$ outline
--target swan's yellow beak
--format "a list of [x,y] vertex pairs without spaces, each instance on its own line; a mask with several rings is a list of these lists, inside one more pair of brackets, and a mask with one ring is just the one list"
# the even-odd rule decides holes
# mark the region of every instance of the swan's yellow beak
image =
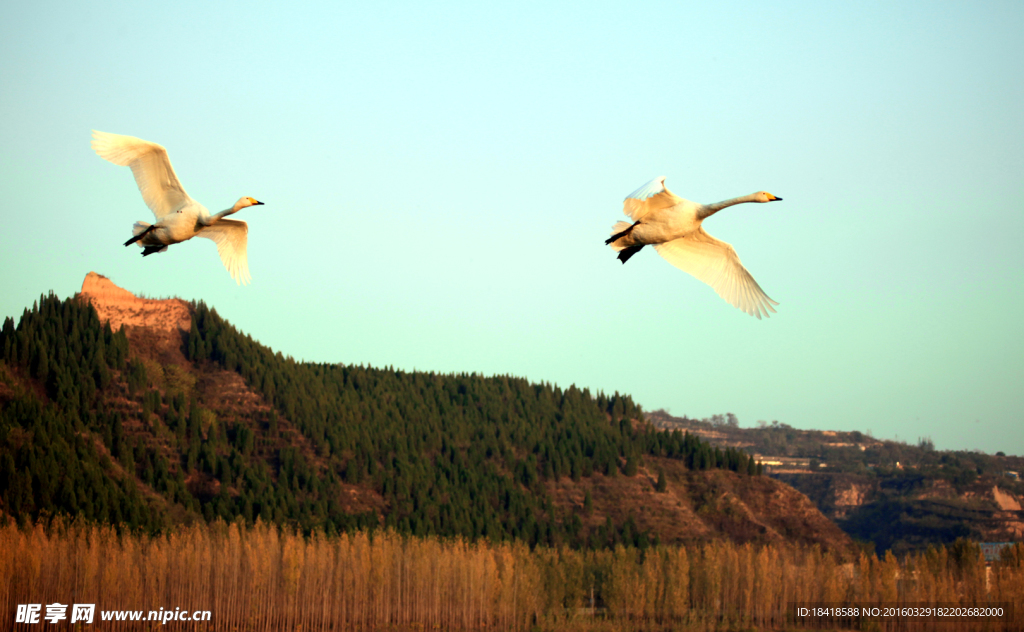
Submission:
[[782,201],[782,198],[775,196],[772,194],[768,194],[769,198],[769,201]]

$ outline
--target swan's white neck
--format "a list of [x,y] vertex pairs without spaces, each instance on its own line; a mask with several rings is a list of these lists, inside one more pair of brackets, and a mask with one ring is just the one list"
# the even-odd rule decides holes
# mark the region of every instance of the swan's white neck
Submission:
[[698,211],[697,216],[700,221],[727,207],[743,203],[754,202],[758,201],[755,194],[751,194],[744,196],[730,199],[715,203],[702,206]]
[[240,209],[232,207],[233,208],[226,209],[215,214],[210,217],[211,224],[227,216],[228,215],[236,213]]

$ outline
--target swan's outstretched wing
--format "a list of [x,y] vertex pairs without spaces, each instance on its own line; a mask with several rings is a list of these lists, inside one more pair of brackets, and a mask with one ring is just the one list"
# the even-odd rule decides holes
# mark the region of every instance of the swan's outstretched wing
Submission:
[[131,168],[145,203],[153,212],[157,219],[174,212],[189,203],[191,199],[181,185],[171,165],[166,151],[163,146],[134,137],[94,131],[91,146],[99,156],[119,166],[127,166]]
[[251,281],[247,261],[247,225],[245,221],[226,219],[221,219],[212,225],[201,230],[197,235],[213,240],[217,245],[219,254],[223,263],[237,284],[247,284]]
[[653,210],[675,206],[684,200],[671,192],[664,186],[665,176],[660,176],[642,186],[628,196],[624,201],[624,213],[635,222]]
[[670,263],[709,285],[726,301],[745,312],[760,319],[763,314],[767,318],[770,312],[776,311],[770,306],[779,304],[769,298],[742,264],[731,244],[713,238],[701,228],[685,237],[654,245],[657,252]]

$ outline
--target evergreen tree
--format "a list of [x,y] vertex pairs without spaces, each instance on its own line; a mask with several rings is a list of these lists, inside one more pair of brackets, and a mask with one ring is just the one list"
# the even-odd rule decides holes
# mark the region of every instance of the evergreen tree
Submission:
[[624,471],[625,475],[630,477],[635,476],[638,472],[638,459],[635,455],[631,455],[627,458]]
[[657,482],[655,488],[657,492],[667,492],[667,482],[664,470],[663,468],[658,468],[658,477]]

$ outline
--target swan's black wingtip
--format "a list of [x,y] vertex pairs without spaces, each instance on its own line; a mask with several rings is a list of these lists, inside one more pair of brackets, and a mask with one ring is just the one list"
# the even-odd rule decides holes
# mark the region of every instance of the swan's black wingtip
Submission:
[[618,253],[618,259],[624,264],[635,254],[641,250],[645,245],[638,245],[625,248]]

